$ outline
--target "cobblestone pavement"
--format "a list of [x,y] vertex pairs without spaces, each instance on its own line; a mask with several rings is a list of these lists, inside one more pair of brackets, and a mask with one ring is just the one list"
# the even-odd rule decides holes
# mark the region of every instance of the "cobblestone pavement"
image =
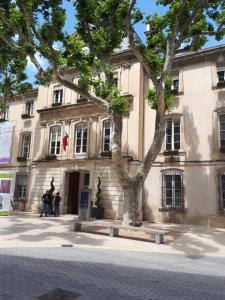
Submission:
[[225,300],[225,268],[224,259],[220,258],[206,257],[201,258],[197,257],[187,258],[182,255],[172,254],[163,254],[140,252],[132,252],[117,250],[95,249],[57,248],[28,248],[9,249],[3,248],[0,251],[0,300],[33,300],[57,288],[59,288],[80,294],[79,300],[118,300],[116,299],[139,300],[145,299],[158,300],[186,300],[190,299],[203,300]]
[[[77,300],[132,300],[136,299],[161,300],[225,300],[225,233],[223,229],[217,229],[193,226],[171,225],[150,225],[155,227],[159,226],[170,231],[170,237],[163,246],[154,243],[120,238],[113,239],[107,236],[95,235],[87,233],[73,233],[74,216],[65,216],[58,218],[39,218],[35,216],[14,216],[7,218],[0,218],[0,300],[37,300],[43,295],[57,288],[80,294]],[[61,245],[72,246],[70,249]],[[53,300],[65,300],[59,298]]]

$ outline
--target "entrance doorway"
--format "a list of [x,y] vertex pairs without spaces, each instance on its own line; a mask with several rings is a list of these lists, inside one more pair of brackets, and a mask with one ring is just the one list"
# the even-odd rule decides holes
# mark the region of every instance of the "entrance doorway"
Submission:
[[78,210],[79,194],[79,189],[80,173],[78,172],[71,172],[73,173],[69,173],[69,178],[68,197],[68,214],[78,214]]

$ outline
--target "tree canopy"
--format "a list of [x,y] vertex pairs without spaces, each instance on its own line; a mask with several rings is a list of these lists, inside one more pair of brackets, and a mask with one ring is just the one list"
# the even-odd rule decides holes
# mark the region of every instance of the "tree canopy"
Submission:
[[[5,0],[0,2],[0,37],[1,45],[0,54],[2,68],[0,76],[4,78],[4,65],[13,72],[9,85],[8,78],[3,84],[3,93],[8,89],[19,91],[21,86],[17,84],[25,81],[26,77],[24,72],[27,56],[33,62],[37,69],[37,83],[48,84],[53,77],[65,84],[92,100],[99,102],[124,115],[128,114],[128,103],[120,96],[120,92],[113,83],[113,68],[110,62],[110,58],[116,48],[120,46],[124,38],[128,36],[130,46],[154,84],[155,97],[157,101],[159,94],[159,89],[164,89],[171,69],[171,64],[176,50],[184,44],[186,48],[196,51],[202,47],[207,42],[207,36],[214,36],[218,40],[222,39],[224,31],[225,6],[224,1],[214,0],[202,0],[198,1],[190,0],[179,1],[175,0],[157,0],[158,4],[167,7],[165,15],[160,15],[156,12],[152,15],[145,15],[136,6],[136,0],[82,0],[72,1],[76,12],[76,22],[74,26],[74,34],[70,35],[63,29],[67,18],[63,4],[63,0]],[[73,67],[76,72],[80,73],[80,85],[70,84],[61,75],[65,67]],[[150,27],[146,45],[141,41],[135,33],[134,26],[138,22],[143,22]],[[48,70],[43,69],[35,55],[37,53],[49,61]],[[95,96],[88,94],[88,86],[94,87]],[[151,96],[150,103],[154,92],[150,92]],[[150,1],[145,5],[151,5]],[[104,74],[103,78],[99,74]],[[56,47],[59,43],[60,47]]]
[[[14,82],[8,86],[13,90],[18,89],[18,82],[25,80],[24,69],[28,56],[37,68],[36,78],[38,83],[47,85],[53,80],[75,91],[88,100],[103,106],[108,110],[113,124],[112,145],[112,155],[117,171],[119,181],[124,191],[129,190],[128,197],[125,206],[128,211],[127,217],[134,225],[137,221],[137,203],[141,188],[161,148],[165,132],[165,111],[171,107],[173,99],[171,93],[171,81],[172,63],[177,50],[183,47],[189,50],[196,51],[204,46],[209,35],[220,41],[225,33],[225,0],[157,0],[158,4],[166,7],[166,11],[163,15],[156,12],[151,15],[147,15],[140,11],[135,0],[69,0],[74,6],[76,13],[76,21],[74,25],[74,34],[68,34],[64,28],[67,17],[63,4],[63,0],[2,0],[0,4],[0,56],[0,62],[3,61],[3,69],[10,69]],[[150,104],[156,111],[155,124],[155,131],[151,146],[134,176],[129,175],[121,153],[122,117],[129,114],[129,106],[128,102],[116,85],[114,78],[114,67],[111,61],[112,54],[121,44],[124,38],[128,39],[130,49],[139,62],[152,85],[148,93],[148,100]],[[144,44],[135,31],[135,25],[139,22],[144,22],[148,27],[147,40]],[[70,67],[80,78],[78,84],[68,76],[66,71]],[[37,54],[48,60],[48,68],[44,69],[37,59]],[[151,5],[152,1],[146,1],[146,6]],[[4,73],[1,69],[0,77],[4,77]]]

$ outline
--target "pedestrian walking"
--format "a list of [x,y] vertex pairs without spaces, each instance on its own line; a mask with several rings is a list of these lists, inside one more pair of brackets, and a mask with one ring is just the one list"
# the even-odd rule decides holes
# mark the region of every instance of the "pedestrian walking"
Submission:
[[58,216],[59,218],[59,209],[61,198],[59,194],[59,193],[58,191],[55,197],[54,204],[54,211],[55,217]]
[[43,205],[42,210],[40,216],[41,218],[44,212],[45,216],[46,217],[48,216],[49,206],[49,199],[50,201],[49,197],[49,193],[47,190],[46,192],[42,197],[42,201]]

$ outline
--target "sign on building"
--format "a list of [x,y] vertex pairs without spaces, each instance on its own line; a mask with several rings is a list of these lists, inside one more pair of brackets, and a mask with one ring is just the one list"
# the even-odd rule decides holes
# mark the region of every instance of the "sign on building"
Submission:
[[0,211],[9,211],[10,209],[10,202],[12,201],[13,193],[14,195],[15,181],[15,173],[10,171],[0,171]]
[[13,131],[13,126],[12,122],[2,122],[4,123],[0,123],[0,164],[6,164],[10,163],[12,137]]

